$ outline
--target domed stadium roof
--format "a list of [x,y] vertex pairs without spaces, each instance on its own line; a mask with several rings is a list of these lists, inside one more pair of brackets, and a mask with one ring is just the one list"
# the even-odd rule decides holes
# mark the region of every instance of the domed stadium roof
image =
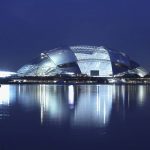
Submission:
[[71,47],[63,48],[58,48],[47,51],[40,54],[40,56],[34,59],[30,62],[22,67],[18,70],[18,75],[23,76],[53,76],[59,74],[85,74],[89,76],[109,77],[116,76],[121,76],[125,74],[137,74],[142,77],[146,75],[147,73],[148,72],[137,63],[129,58],[126,54],[122,52],[118,52],[110,49],[105,48],[101,46],[100,47],[94,46],[69,46]]

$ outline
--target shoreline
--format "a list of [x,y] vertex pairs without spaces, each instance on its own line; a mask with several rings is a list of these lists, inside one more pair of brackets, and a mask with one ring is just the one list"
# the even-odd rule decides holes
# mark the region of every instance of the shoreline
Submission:
[[110,84],[127,85],[138,85],[140,84],[145,85],[149,85],[150,83],[150,78],[129,78],[113,77],[109,78],[105,77],[106,78],[98,77],[59,77],[53,76],[55,77],[14,77],[0,78],[0,84],[40,84],[63,85],[94,85],[105,84],[112,85]]

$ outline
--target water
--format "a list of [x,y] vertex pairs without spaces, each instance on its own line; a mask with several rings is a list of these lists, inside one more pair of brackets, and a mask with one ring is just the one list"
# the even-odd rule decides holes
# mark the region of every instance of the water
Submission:
[[113,149],[117,150],[124,149],[150,149],[150,86],[142,85],[75,85],[77,86],[69,85],[2,85],[0,88],[0,150],[8,150],[6,149],[17,150],[31,149],[42,150],[54,149],[63,150],[81,150],[92,150],[103,149],[108,150]]

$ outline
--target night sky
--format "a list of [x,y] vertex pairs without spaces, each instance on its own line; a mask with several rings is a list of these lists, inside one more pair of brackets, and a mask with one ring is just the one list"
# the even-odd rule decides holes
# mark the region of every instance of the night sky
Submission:
[[122,51],[128,54],[133,59],[150,71],[150,57],[149,53],[150,49],[150,1],[142,0],[71,0],[1,0],[0,5],[0,70],[5,70],[16,71],[19,67],[28,62],[38,55],[43,51],[66,45],[92,45],[99,46],[103,45],[106,47]]

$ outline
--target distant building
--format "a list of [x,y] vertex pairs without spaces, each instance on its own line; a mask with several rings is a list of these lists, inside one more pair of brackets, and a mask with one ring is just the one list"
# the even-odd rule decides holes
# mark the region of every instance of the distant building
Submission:
[[71,47],[63,48],[58,48],[50,50],[46,52],[41,53],[41,55],[22,67],[18,70],[18,75],[21,76],[46,76],[63,75],[73,75],[82,74],[90,76],[105,77],[122,76],[126,74],[136,74],[142,77],[146,75],[147,73],[148,72],[137,63],[129,58],[125,53],[119,52],[102,47],[90,46],[69,46]]

